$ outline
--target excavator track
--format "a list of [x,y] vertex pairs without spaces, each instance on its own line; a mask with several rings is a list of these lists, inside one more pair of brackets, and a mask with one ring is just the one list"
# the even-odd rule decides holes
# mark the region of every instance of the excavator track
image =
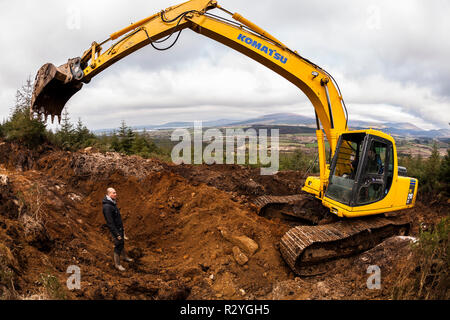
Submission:
[[261,215],[266,207],[270,205],[279,204],[292,204],[297,201],[301,201],[304,200],[307,195],[301,194],[296,194],[298,195],[280,196],[263,196],[259,197],[254,200],[253,199],[253,203],[257,208],[258,214]]
[[298,274],[302,274],[302,268],[324,262],[329,260],[347,256],[367,250],[375,246],[387,238],[396,235],[407,235],[410,228],[410,222],[404,218],[399,216],[390,218],[380,217],[372,217],[356,220],[345,220],[335,223],[316,226],[298,226],[288,231],[282,238],[280,244],[280,250],[284,259],[294,272]]
[[252,203],[256,207],[258,215],[263,216],[270,215],[271,211],[279,212],[286,218],[292,220],[294,219],[298,221],[302,220],[307,223],[316,225],[323,223],[329,223],[333,221],[333,217],[326,208],[323,207],[319,200],[318,200],[313,196],[304,192],[303,194],[290,195],[286,196],[262,196],[255,199]]
[[[321,264],[341,257],[345,257],[365,251],[379,244],[386,238],[397,235],[407,235],[410,228],[410,221],[402,216],[395,215],[370,217],[340,220],[327,209],[313,196],[308,194],[299,194],[286,196],[263,196],[256,198],[253,202],[260,216],[272,216],[276,213],[280,213],[284,216],[295,220],[294,224],[289,224],[290,220],[284,221],[293,227],[282,238],[280,244],[280,250],[284,259],[296,274],[305,275],[305,271],[316,268]],[[298,225],[301,221],[306,222],[311,225]]]

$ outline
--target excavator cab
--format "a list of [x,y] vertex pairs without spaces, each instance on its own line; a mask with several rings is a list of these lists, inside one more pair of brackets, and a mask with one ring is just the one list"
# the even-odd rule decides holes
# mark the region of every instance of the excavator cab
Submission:
[[354,217],[374,214],[407,208],[414,202],[417,191],[417,179],[399,176],[395,144],[394,139],[388,135],[374,130],[362,130],[345,133],[341,135],[333,158],[330,165],[329,183],[322,201],[324,205],[330,208],[332,212],[339,216]]

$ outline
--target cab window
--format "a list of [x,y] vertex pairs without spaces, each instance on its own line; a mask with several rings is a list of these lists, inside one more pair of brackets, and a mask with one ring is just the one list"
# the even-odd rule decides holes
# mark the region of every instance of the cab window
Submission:
[[358,167],[361,160],[364,141],[366,135],[362,133],[344,134],[342,135],[335,155],[333,161],[329,183],[326,193],[326,196],[341,203],[349,205],[353,197],[353,188],[357,174]]
[[392,183],[392,169],[393,165],[389,159],[392,157],[391,145],[377,140],[372,140],[369,145],[364,164],[362,168],[357,195],[357,205],[369,204],[378,201],[385,197],[389,190],[390,184],[388,186],[388,178],[391,177],[390,183]]

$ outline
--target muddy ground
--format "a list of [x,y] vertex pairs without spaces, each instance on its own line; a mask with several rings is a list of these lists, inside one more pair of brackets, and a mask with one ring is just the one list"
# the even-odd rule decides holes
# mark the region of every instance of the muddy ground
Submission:
[[[74,153],[59,151],[47,146],[31,151],[14,144],[0,142],[0,270],[0,294],[7,298],[36,299],[60,298],[71,299],[385,299],[391,297],[392,287],[410,255],[409,240],[402,238],[390,239],[379,246],[362,254],[330,262],[315,275],[307,277],[299,277],[293,274],[283,260],[278,249],[280,238],[289,229],[288,225],[276,219],[267,219],[257,215],[250,201],[263,194],[286,195],[299,193],[305,175],[300,172],[282,172],[274,176],[261,176],[259,170],[238,166],[192,166],[186,165],[176,166],[154,160],[123,156],[116,153],[100,154],[91,150]],[[121,273],[113,268],[112,259],[113,245],[102,214],[101,201],[109,186],[116,187],[127,236],[126,248],[135,263],[124,263],[126,271]],[[423,225],[432,225],[448,213],[448,204],[425,205],[419,202],[414,209],[408,210],[413,222],[413,237]],[[374,264],[379,265],[382,271],[382,285],[380,290],[368,290],[366,282],[368,278],[367,267]],[[70,291],[66,288],[67,268],[73,264],[81,269],[81,290]],[[257,243],[257,252],[247,252],[245,246],[237,246],[233,239],[244,236]],[[248,262],[239,261],[239,254],[244,254]],[[53,283],[44,279],[57,279]]]

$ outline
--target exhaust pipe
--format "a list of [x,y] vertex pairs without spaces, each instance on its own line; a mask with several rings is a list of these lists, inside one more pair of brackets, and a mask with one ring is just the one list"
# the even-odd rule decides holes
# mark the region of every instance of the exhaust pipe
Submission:
[[81,81],[84,76],[81,66],[81,58],[69,59],[67,63],[57,67],[50,63],[46,64],[40,68],[36,76],[30,109],[30,117],[34,117],[35,113],[39,118],[44,114],[46,122],[49,114],[53,122],[56,115],[60,123],[62,110],[69,99],[81,89],[83,85]]

